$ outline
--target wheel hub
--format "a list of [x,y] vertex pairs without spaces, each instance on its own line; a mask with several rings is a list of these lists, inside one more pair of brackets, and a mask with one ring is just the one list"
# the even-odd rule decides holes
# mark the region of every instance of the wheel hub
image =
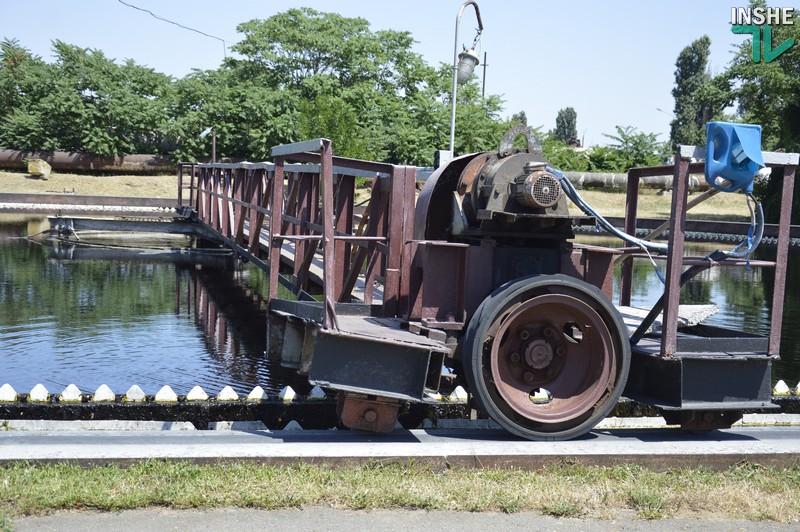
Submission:
[[546,340],[537,338],[527,344],[524,350],[525,356],[525,360],[530,367],[536,369],[543,369],[550,365],[553,359],[554,351],[553,347]]
[[[612,337],[602,317],[586,302],[565,294],[545,294],[530,299],[520,304],[505,316],[491,344],[491,376],[498,393],[514,414],[539,423],[558,423],[569,422],[591,411],[609,387],[615,371]],[[531,398],[541,394],[543,389],[553,397],[548,401],[535,401]]]

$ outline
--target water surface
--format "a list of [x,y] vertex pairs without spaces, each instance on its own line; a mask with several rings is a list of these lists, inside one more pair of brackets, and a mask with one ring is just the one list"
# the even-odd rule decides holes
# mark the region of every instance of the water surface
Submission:
[[[258,384],[274,394],[287,384],[304,394],[308,389],[307,381],[265,356],[267,276],[255,267],[237,265],[218,254],[171,254],[170,249],[191,246],[189,240],[102,241],[114,247],[76,247],[46,240],[34,242],[14,237],[35,232],[25,223],[0,223],[0,384],[8,382],[19,392],[28,392],[36,383],[43,383],[51,393],[59,393],[71,382],[87,393],[106,383],[118,394],[137,383],[150,395],[166,384],[182,395],[198,384],[211,396],[227,384],[243,395]],[[721,310],[707,323],[768,334],[771,299],[772,269],[712,268],[683,287],[682,303],[715,303]],[[774,364],[773,380],[784,379],[793,387],[800,378],[800,250],[791,250],[787,285],[781,360]],[[663,289],[652,265],[646,259],[635,262],[632,304],[647,307],[657,299]],[[717,246],[689,244],[691,254],[706,254]],[[775,250],[764,249],[757,258],[770,259]],[[619,269],[614,284],[619,287]]]

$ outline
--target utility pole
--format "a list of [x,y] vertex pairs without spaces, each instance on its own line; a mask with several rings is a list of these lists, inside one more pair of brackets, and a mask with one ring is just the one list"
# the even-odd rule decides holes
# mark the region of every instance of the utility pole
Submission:
[[482,98],[485,98],[485,94],[486,74],[486,67],[488,66],[487,61],[487,54],[485,51],[484,53],[483,69],[482,84]]

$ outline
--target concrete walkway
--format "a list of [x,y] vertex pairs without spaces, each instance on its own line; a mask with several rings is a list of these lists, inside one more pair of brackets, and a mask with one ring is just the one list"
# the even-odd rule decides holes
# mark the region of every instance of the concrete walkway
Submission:
[[126,532],[180,530],[217,532],[221,530],[281,530],[370,532],[377,530],[384,532],[408,532],[414,530],[450,530],[492,532],[541,531],[577,532],[582,531],[636,531],[669,532],[675,531],[718,532],[740,531],[757,532],[797,530],[797,524],[720,520],[665,519],[654,521],[640,520],[631,512],[607,520],[589,519],[560,519],[524,512],[515,514],[392,510],[361,511],[314,508],[272,511],[235,508],[211,510],[169,510],[159,508],[108,513],[88,512],[60,512],[46,516],[20,518],[12,523],[17,532],[36,531],[41,532],[52,531],[125,530]]
[[130,462],[148,458],[177,459],[197,461],[253,460],[265,463],[284,464],[305,461],[338,465],[356,465],[375,460],[410,459],[436,467],[455,465],[470,467],[513,467],[534,468],[566,460],[595,465],[637,464],[658,469],[676,466],[728,467],[744,459],[767,466],[786,466],[800,462],[800,427],[738,427],[733,429],[694,434],[671,428],[596,430],[579,439],[566,442],[533,442],[518,439],[501,430],[451,429],[399,430],[383,435],[361,433],[354,431],[239,431],[231,430],[203,431],[189,430],[133,431],[0,431],[0,464],[23,460],[41,462],[66,461],[86,463]]

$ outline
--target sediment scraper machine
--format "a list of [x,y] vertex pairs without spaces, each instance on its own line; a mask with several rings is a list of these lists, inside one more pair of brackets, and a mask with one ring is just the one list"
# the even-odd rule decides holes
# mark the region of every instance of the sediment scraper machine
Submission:
[[[745,410],[771,408],[770,368],[778,352],[792,188],[797,154],[754,154],[751,145],[744,155],[734,130],[727,131],[731,146],[710,139],[712,158],[733,157],[733,162],[707,179],[718,188],[749,189],[728,174],[732,165],[781,166],[784,171],[784,196],[777,261],[750,264],[776,268],[772,328],[769,337],[701,325],[676,332],[679,285],[709,266],[743,263],[762,236],[763,216],[755,205],[753,233],[736,249],[697,259],[683,256],[683,233],[689,172],[703,172],[703,153],[684,147],[675,160],[673,205],[668,244],[629,237],[608,226],[628,242],[625,247],[609,248],[573,243],[573,225],[596,225],[605,221],[582,201],[570,183],[542,157],[540,144],[530,128],[516,127],[504,137],[497,151],[460,156],[434,171],[415,198],[415,168],[333,157],[330,141],[319,139],[273,148],[274,165],[197,165],[196,215],[244,257],[270,268],[269,352],[307,376],[311,383],[339,392],[338,414],[344,426],[365,431],[391,431],[403,401],[428,401],[445,377],[464,382],[476,409],[516,435],[535,440],[571,439],[589,431],[610,412],[622,395],[657,406],[669,422],[700,430],[731,426]],[[614,259],[622,259],[622,304],[630,304],[631,262],[636,256],[667,255],[665,294],[640,327],[631,333],[611,299]],[[669,173],[671,167],[632,170],[628,179],[628,234],[635,229],[638,178]],[[369,202],[361,217],[354,216],[354,178],[374,176]],[[652,320],[664,308],[662,333],[649,332]],[[568,199],[581,208],[577,217],[568,211]],[[513,148],[521,137],[528,148]]]

